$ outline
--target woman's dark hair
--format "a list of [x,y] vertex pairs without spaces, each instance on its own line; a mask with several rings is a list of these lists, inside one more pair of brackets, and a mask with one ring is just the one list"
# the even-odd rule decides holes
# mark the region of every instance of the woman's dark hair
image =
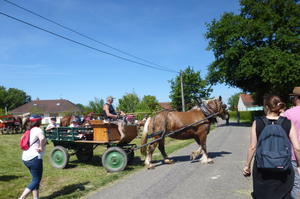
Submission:
[[41,123],[41,120],[36,120],[38,121],[30,121],[29,124],[29,129],[32,129],[34,127],[40,127]]
[[268,112],[272,112],[277,114],[279,115],[281,111],[285,109],[285,103],[282,102],[280,98],[276,95],[266,95],[264,98],[264,108],[266,113]]

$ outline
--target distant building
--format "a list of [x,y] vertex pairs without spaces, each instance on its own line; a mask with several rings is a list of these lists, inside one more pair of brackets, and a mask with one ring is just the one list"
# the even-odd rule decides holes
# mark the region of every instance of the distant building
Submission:
[[82,110],[73,103],[69,101],[64,99],[54,100],[41,100],[37,99],[37,100],[32,101],[21,106],[8,112],[15,115],[20,115],[26,113],[34,114],[35,113],[41,114],[43,117],[42,123],[45,124],[49,123],[51,117],[56,117],[57,119],[58,124],[64,113],[70,113],[81,112]]
[[171,102],[159,102],[158,105],[159,103],[160,107],[162,107],[164,109],[172,109]]
[[255,106],[254,101],[251,95],[249,94],[240,94],[239,100],[238,103],[238,111],[254,111],[263,110],[263,107],[261,106],[256,105]]

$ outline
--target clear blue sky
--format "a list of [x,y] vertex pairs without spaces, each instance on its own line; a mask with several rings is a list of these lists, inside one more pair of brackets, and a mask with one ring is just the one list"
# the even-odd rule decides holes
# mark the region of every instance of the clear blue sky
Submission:
[[[196,71],[200,71],[203,78],[207,72],[207,67],[214,59],[213,53],[206,50],[208,42],[204,37],[206,30],[205,24],[213,19],[219,19],[223,12],[239,12],[239,0],[153,0],[149,1],[141,0],[108,1],[100,0],[87,1],[83,0],[10,0],[15,3],[80,32],[110,45],[177,71],[184,69],[188,66],[192,66]],[[155,95],[160,102],[169,102],[170,85],[168,81],[175,78],[176,74],[152,69],[124,61],[105,55],[43,32],[0,15],[0,84],[8,88],[17,88],[25,91],[34,99],[55,99],[64,98],[76,103],[87,104],[96,97],[104,99],[109,95],[114,95],[117,99],[128,93],[134,92],[140,97],[147,95]],[[0,1],[0,11],[23,20],[94,47],[122,56],[124,55],[67,31],[42,19],[32,15],[1,0]],[[221,95],[227,103],[228,98],[240,90],[223,85],[213,86],[214,91],[211,96]]]

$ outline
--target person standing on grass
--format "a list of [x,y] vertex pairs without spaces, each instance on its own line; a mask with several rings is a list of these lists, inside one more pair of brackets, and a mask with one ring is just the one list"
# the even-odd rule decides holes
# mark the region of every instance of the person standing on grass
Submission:
[[[291,121],[284,117],[280,117],[280,111],[284,109],[285,105],[278,96],[271,95],[264,98],[264,108],[266,116],[258,118],[253,122],[250,139],[250,144],[248,148],[248,151],[246,164],[243,170],[243,175],[247,177],[251,175],[251,163],[257,148],[258,141],[261,136],[266,136],[262,134],[264,129],[266,125],[275,124],[280,125],[283,132],[281,132],[286,134],[294,149],[297,168],[296,173],[300,171],[299,164],[300,166],[300,145],[298,141],[296,132],[295,127]],[[283,171],[277,171],[264,169],[264,167],[258,169],[258,158],[256,155],[253,165],[253,188],[252,197],[255,199],[292,199],[291,195],[291,191],[293,186],[294,180],[294,170],[290,162],[290,157],[283,157],[287,159],[287,169]],[[273,143],[279,143],[273,136]],[[269,144],[271,140],[264,144]],[[260,144],[259,147],[263,147]]]
[[39,188],[40,182],[42,178],[43,168],[43,161],[42,159],[45,151],[46,139],[41,128],[40,127],[42,118],[41,117],[41,116],[36,115],[32,115],[29,120],[30,120],[30,135],[29,146],[30,146],[28,150],[23,151],[22,158],[23,162],[25,165],[29,170],[32,177],[32,181],[31,182],[25,189],[19,199],[25,199],[32,191],[33,197],[34,199],[38,199],[39,197]]
[[[292,94],[290,94],[290,98],[292,103],[294,106],[294,107],[287,110],[282,114],[290,120],[291,120],[295,127],[298,136],[298,140],[300,143],[300,87],[295,87]],[[295,172],[295,176],[294,185],[292,191],[292,197],[296,199],[299,199],[300,197],[300,176],[298,172]],[[297,165],[295,155],[292,149],[292,164],[295,171],[297,170]]]

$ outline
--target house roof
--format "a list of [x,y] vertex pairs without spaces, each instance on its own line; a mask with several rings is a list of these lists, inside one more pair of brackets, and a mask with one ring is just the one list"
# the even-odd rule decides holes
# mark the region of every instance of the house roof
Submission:
[[164,109],[172,109],[171,102],[159,102],[159,105]]
[[254,101],[251,95],[249,94],[240,94],[241,99],[244,104],[246,107],[250,107],[254,106]]
[[61,99],[57,100],[34,100],[8,112],[15,114],[21,114],[29,112],[31,112],[35,109],[36,109],[44,113],[50,113],[69,112],[79,112],[82,110],[73,103],[67,100]]

